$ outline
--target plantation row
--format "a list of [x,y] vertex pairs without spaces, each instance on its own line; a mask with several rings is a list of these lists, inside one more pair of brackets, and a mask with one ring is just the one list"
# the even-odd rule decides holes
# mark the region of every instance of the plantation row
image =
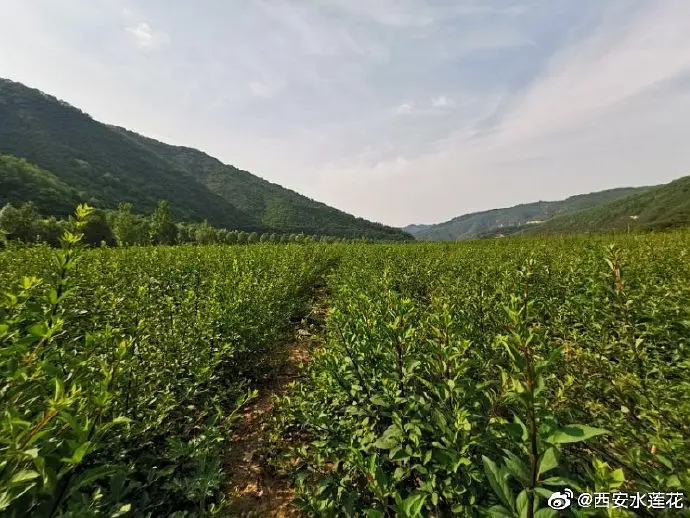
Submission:
[[502,516],[506,517],[680,515],[689,511],[677,509],[585,509],[557,512],[547,507],[548,496],[567,487],[576,492],[682,492],[690,496],[690,379],[690,232],[658,235],[523,239],[415,246],[347,247],[337,274],[330,280],[331,306],[324,343],[315,354],[306,377],[282,401],[274,425],[275,465],[295,478],[301,510],[319,516]]
[[[203,515],[221,511],[225,494],[223,460],[233,445],[226,440],[237,410],[251,394],[254,381],[262,375],[262,362],[284,338],[291,319],[298,318],[308,309],[311,288],[330,264],[325,246],[174,247],[80,250],[77,235],[68,235],[61,252],[45,247],[4,251],[0,258],[0,348],[0,516],[170,516]],[[89,211],[81,207],[77,231],[83,228]]]
[[496,240],[458,244],[384,245],[193,246],[83,249],[79,237],[91,211],[83,206],[60,251],[44,246],[0,251],[0,516],[190,516],[226,514],[232,429],[240,411],[297,321],[309,311],[313,290],[327,279],[329,313],[326,330],[306,374],[279,404],[272,426],[273,464],[295,481],[298,506],[307,514],[330,516],[556,516],[545,504],[552,491],[690,492],[690,343],[690,232],[639,236]]

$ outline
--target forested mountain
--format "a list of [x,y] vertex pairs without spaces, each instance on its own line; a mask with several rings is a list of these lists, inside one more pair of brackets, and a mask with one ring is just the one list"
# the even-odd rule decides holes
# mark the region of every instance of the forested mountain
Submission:
[[44,215],[63,216],[73,211],[75,202],[84,201],[101,208],[113,208],[124,202],[132,203],[136,210],[147,212],[154,210],[159,200],[167,200],[175,218],[186,221],[207,221],[214,226],[246,231],[296,233],[395,240],[413,239],[401,230],[357,218],[221,162],[197,150],[166,145],[125,130],[100,123],[78,109],[49,95],[16,82],[0,79],[0,154],[6,155],[0,163],[0,201],[16,203],[32,200]]
[[644,193],[649,187],[640,188],[622,188],[581,195],[576,195],[560,201],[542,201],[463,215],[442,223],[431,225],[410,225],[403,229],[415,236],[417,240],[436,241],[444,241],[468,239],[502,233],[507,234],[522,230],[525,227],[540,227],[548,220],[559,214],[574,212],[598,206],[617,199],[623,198],[635,193]]
[[392,229],[359,218],[355,218],[338,210],[258,177],[248,172],[226,164],[196,149],[169,145],[137,134],[122,128],[111,128],[127,136],[146,148],[183,169],[192,173],[198,181],[245,213],[255,215],[260,224],[275,231],[285,233],[313,233],[317,227],[321,233],[334,236],[343,235],[351,236],[352,227],[365,227],[369,235],[386,239]]
[[24,159],[0,154],[0,208],[9,202],[22,203],[31,201],[47,213],[67,214],[72,212],[79,201],[79,194],[56,175],[33,164]]
[[589,209],[557,216],[537,228],[524,230],[525,233],[589,232],[633,229],[648,230],[659,230],[690,225],[690,175],[667,184],[647,189],[641,192]]

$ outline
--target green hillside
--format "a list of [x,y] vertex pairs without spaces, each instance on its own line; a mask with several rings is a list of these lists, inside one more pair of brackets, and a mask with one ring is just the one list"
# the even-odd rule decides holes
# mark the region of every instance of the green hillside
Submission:
[[26,160],[9,155],[0,155],[0,208],[9,202],[20,203],[32,201],[41,212],[65,214],[72,212],[79,199],[79,193],[73,189],[54,174],[30,163]]
[[[313,229],[319,229],[320,233],[337,236],[344,235],[353,237],[356,229],[365,229],[368,236],[381,239],[390,239],[392,229],[350,215],[258,177],[248,172],[226,164],[196,149],[169,145],[137,134],[122,128],[112,128],[179,167],[192,173],[198,181],[245,213],[255,216],[263,226],[282,233],[314,233]],[[401,235],[395,237],[408,237]]]
[[690,225],[690,175],[664,185],[648,189],[621,199],[615,200],[600,206],[577,212],[558,216],[534,229],[526,229],[524,233],[551,233],[608,231],[629,229],[658,230]]
[[513,233],[524,226],[530,226],[541,227],[544,222],[559,214],[574,212],[594,207],[637,193],[645,192],[648,188],[624,188],[614,189],[593,193],[573,196],[561,201],[541,201],[533,203],[517,205],[513,207],[497,209],[463,215],[442,223],[431,225],[411,225],[404,228],[419,240],[432,241],[447,241],[469,239],[491,235]]
[[[113,208],[123,202],[129,202],[140,212],[151,212],[159,200],[167,200],[175,217],[185,221],[201,221],[206,219],[214,226],[249,231],[302,232],[306,234],[326,234],[340,237],[403,240],[412,238],[403,231],[361,219],[319,203],[248,173],[226,165],[196,150],[169,146],[127,131],[97,122],[88,115],[62,101],[16,82],[0,79],[0,154],[26,159],[22,166],[12,165],[17,159],[7,158],[9,162],[0,168],[0,183],[3,203],[33,200],[44,214],[63,216],[72,211],[75,201],[84,201],[101,208]],[[31,190],[23,181],[30,178]]]

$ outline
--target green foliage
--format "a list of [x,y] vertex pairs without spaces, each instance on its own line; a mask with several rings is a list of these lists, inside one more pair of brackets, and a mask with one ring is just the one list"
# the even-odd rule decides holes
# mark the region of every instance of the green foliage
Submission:
[[152,244],[171,245],[176,243],[178,238],[178,230],[173,220],[169,210],[167,201],[161,200],[152,214],[150,218],[149,233],[150,231],[150,241]]
[[[76,202],[85,201],[104,209],[114,209],[123,203],[130,203],[146,214],[155,211],[159,200],[169,200],[170,214],[177,221],[201,222],[207,219],[212,226],[255,232],[325,234],[354,239],[362,236],[380,240],[413,240],[410,235],[400,230],[357,218],[223,163],[197,150],[167,145],[126,130],[99,123],[81,111],[42,92],[8,80],[0,79],[0,206],[10,202],[16,205],[33,200],[43,215],[67,216]],[[156,237],[168,242],[170,235]]]
[[10,204],[5,205],[0,211],[0,227],[6,239],[27,242],[34,242],[39,232],[38,223],[40,216],[35,206],[32,202],[27,202],[16,208]]
[[229,438],[240,407],[256,393],[251,387],[263,376],[263,361],[276,343],[283,340],[290,321],[306,313],[309,292],[330,261],[326,248],[283,247],[279,256],[272,245],[245,247],[167,247],[82,249],[81,242],[93,209],[81,206],[58,251],[45,247],[11,248],[0,253],[0,351],[0,513],[4,516],[173,516],[209,515],[220,512],[225,502],[223,457],[233,446]]
[[[556,516],[545,504],[552,493],[567,487],[577,491],[690,491],[690,389],[685,372],[690,364],[688,324],[690,320],[690,232],[662,235],[620,236],[612,247],[602,238],[582,237],[471,242],[463,245],[351,246],[344,250],[340,271],[330,278],[331,305],[323,347],[317,350],[306,374],[281,401],[274,425],[275,466],[293,476],[298,488],[298,504],[305,513],[326,516]],[[601,510],[579,510],[577,516],[593,515]]]
[[0,154],[0,207],[10,202],[19,205],[30,201],[34,203],[40,212],[64,216],[68,215],[79,200],[78,193],[53,174],[32,164],[26,160],[10,155]]
[[148,243],[150,232],[148,220],[132,213],[132,205],[128,203],[119,204],[117,211],[111,214],[111,218],[113,231],[116,237],[119,246],[142,245]]
[[[306,371],[279,402],[272,431],[275,468],[294,477],[298,505],[307,514],[326,516],[499,516],[544,518],[555,515],[545,504],[554,491],[690,491],[690,353],[690,233],[686,231],[644,235],[559,237],[410,245],[324,244],[314,236],[294,234],[291,243],[260,243],[256,233],[251,246],[84,247],[85,232],[97,211],[82,205],[64,229],[57,220],[36,220],[35,209],[23,208],[32,233],[37,222],[63,231],[59,249],[8,245],[0,255],[0,514],[11,516],[196,516],[222,513],[226,504],[224,454],[234,448],[232,426],[265,371],[265,360],[293,323],[306,315],[312,290],[325,284],[330,306],[323,340]],[[179,224],[175,230],[192,240],[200,227],[213,243],[248,242],[250,234]],[[130,206],[108,216],[114,226],[132,216]],[[574,516],[594,515],[594,510],[571,511]]]
[[442,223],[431,225],[411,225],[403,229],[414,235],[416,239],[424,241],[451,241],[510,234],[526,230],[536,229],[542,226],[536,222],[543,222],[562,214],[568,214],[587,209],[604,205],[613,200],[623,199],[628,196],[644,192],[649,188],[620,188],[587,194],[573,196],[561,201],[547,202],[543,201],[463,215]]
[[684,177],[668,184],[649,189],[590,209],[562,215],[534,229],[529,229],[529,233],[597,232],[606,231],[660,230],[687,226],[690,221],[690,177]]

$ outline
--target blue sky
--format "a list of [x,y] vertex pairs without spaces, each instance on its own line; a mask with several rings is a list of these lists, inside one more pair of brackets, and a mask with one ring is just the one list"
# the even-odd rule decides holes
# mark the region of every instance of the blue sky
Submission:
[[690,6],[688,0],[207,0],[203,1],[135,0],[4,0],[0,22],[0,75],[39,88],[83,109],[98,120],[119,125],[169,143],[196,147],[230,164],[357,215],[394,225],[438,222],[468,212],[622,186],[657,184],[690,174]]

